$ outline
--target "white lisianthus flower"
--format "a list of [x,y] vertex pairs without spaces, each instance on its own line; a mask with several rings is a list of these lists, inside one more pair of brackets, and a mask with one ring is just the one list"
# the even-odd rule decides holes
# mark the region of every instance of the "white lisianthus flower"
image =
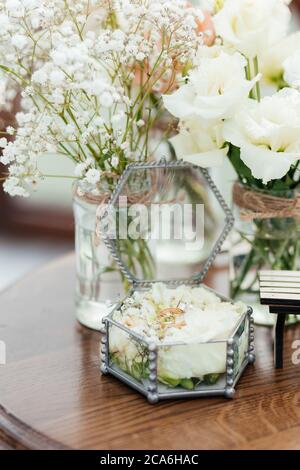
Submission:
[[222,9],[212,18],[218,35],[222,38],[224,45],[229,46],[239,51],[251,59],[260,55],[263,50],[270,47],[279,40],[284,37],[288,30],[291,17],[291,13],[285,1],[281,0],[226,0]]
[[228,147],[224,145],[224,140],[222,134],[222,127],[219,123],[212,125],[208,128],[203,127],[202,122],[195,118],[181,123],[178,135],[170,139],[178,158],[191,163],[204,167],[212,167],[221,166],[223,163],[228,151]]
[[221,120],[232,117],[236,111],[241,106],[241,102],[247,98],[251,89],[253,88],[259,76],[250,81],[245,78],[245,70],[246,60],[240,53],[228,54],[221,50],[216,57],[199,57],[199,66],[190,72],[187,84],[182,86],[179,90],[172,94],[163,96],[165,106],[170,113],[176,117],[182,119],[187,119],[195,116],[208,125],[209,121]]
[[224,124],[224,139],[239,148],[241,153],[241,159],[250,169],[255,178],[263,180],[264,185],[270,181],[284,177],[292,165],[296,163],[300,158],[300,92],[286,88],[269,97],[265,97],[260,103],[250,99],[247,104],[235,117]]
[[289,35],[284,38],[277,43],[271,48],[264,49],[259,57],[259,66],[265,81],[277,85],[281,85],[284,73],[285,65],[285,61],[295,54],[296,52],[300,51],[300,31]]
[[285,82],[293,88],[300,90],[300,48],[299,46],[299,50],[291,56],[284,61],[283,66],[284,74],[284,78]]

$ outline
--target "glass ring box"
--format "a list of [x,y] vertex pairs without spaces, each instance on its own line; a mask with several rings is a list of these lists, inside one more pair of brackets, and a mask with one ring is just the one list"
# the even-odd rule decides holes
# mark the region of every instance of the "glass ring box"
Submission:
[[98,230],[131,289],[126,298],[119,302],[103,321],[103,334],[101,344],[101,371],[105,374],[111,374],[147,397],[149,403],[155,403],[162,399],[222,395],[232,399],[238,381],[246,366],[254,361],[254,332],[251,308],[241,303],[235,303],[205,286],[203,282],[233,225],[233,216],[206,169],[181,161],[168,162],[162,160],[154,163],[129,165],[124,171],[108,205],[98,211]]

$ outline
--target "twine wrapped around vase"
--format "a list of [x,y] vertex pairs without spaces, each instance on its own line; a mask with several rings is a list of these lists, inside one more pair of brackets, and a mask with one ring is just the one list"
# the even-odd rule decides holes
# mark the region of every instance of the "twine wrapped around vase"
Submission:
[[[91,204],[98,205],[106,204],[109,200],[111,196],[111,192],[110,191],[102,192],[99,194],[94,194],[91,192],[84,192],[80,189],[76,183],[73,186],[73,197],[76,197],[84,202]],[[115,173],[111,172],[103,172],[102,175],[103,176],[111,178],[116,180],[120,177]]]
[[292,198],[285,198],[271,195],[261,191],[251,189],[237,182],[233,185],[233,202],[241,209],[240,216],[243,221],[251,221],[255,219],[284,218],[289,218],[300,219],[300,194]]

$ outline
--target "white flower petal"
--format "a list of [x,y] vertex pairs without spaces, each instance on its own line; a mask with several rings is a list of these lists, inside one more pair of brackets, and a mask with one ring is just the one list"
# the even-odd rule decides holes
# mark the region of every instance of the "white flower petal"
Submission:
[[226,0],[224,6],[213,18],[217,34],[223,39],[225,46],[232,47],[244,54],[249,58],[253,58],[260,55],[265,49],[270,47],[284,37],[288,29],[291,17],[291,13],[287,5],[281,0]]
[[250,169],[254,177],[258,179],[262,179],[263,183],[266,184],[270,181],[284,177],[289,170],[292,164],[296,163],[300,157],[300,151],[297,153],[283,153],[273,152],[268,149],[245,143],[241,146],[241,159]]
[[227,155],[228,151],[228,147],[218,150],[214,150],[206,152],[198,153],[194,154],[184,155],[181,157],[183,160],[195,165],[205,168],[218,167],[222,166]]
[[287,173],[292,165],[300,159],[300,92],[290,89],[283,89],[270,97],[266,97],[259,103],[253,100],[248,100],[245,105],[235,117],[224,123],[223,130],[223,139],[241,149],[241,159],[250,169],[254,177],[258,179],[262,179],[264,183],[284,177]]
[[183,119],[190,118],[194,116],[202,119],[202,124],[208,127],[211,121],[230,118],[240,107],[242,102],[247,99],[250,91],[254,86],[256,82],[260,79],[260,74],[251,80],[247,80],[245,76],[245,58],[239,53],[229,54],[221,48],[215,50],[215,54],[211,56],[199,56],[199,65],[190,72],[188,83],[183,86],[176,92],[169,96],[164,96],[164,103],[169,112],[178,118]]
[[300,88],[300,45],[299,47],[299,51],[298,51],[294,54],[285,60],[283,64],[284,78],[287,84],[288,84],[292,87],[298,89]]
[[163,95],[163,101],[166,108],[172,115],[178,118],[183,119],[195,113],[195,108],[193,104],[195,96],[192,90],[188,85],[185,85],[180,88],[174,93],[170,95]]

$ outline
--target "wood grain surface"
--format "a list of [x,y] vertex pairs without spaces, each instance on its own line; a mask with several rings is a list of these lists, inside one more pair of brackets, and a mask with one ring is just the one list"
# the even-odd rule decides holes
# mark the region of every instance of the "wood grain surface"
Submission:
[[[273,364],[271,330],[257,327],[256,336],[257,364],[248,367],[237,388],[236,397],[232,400],[221,398],[210,398],[162,402],[155,406],[149,405],[144,398],[110,376],[101,376],[99,372],[99,334],[82,327],[75,320],[73,300],[74,296],[74,256],[70,255],[40,269],[0,295],[0,340],[6,341],[7,353],[7,364],[0,367],[0,441],[3,448],[51,449],[288,449],[300,449],[300,365],[292,365],[293,341],[300,338],[300,327],[290,327],[285,334],[285,368],[281,371],[274,371]],[[225,291],[226,275],[216,270],[208,283]]]

